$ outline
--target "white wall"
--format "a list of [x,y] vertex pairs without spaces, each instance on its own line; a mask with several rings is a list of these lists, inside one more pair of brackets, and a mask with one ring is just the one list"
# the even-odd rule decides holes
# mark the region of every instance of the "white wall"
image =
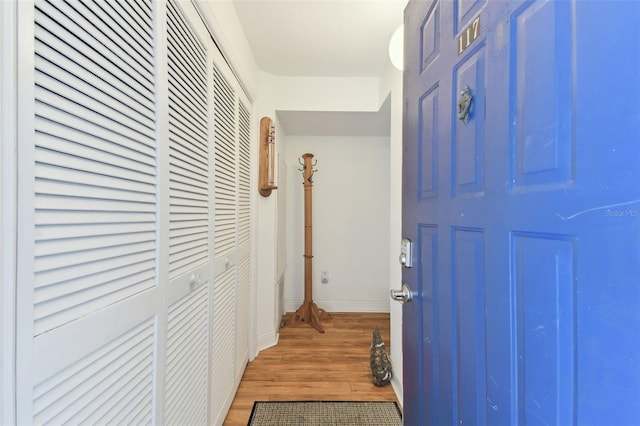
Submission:
[[[278,296],[279,292],[278,283],[279,278],[278,263],[278,223],[278,201],[281,197],[281,189],[277,188],[269,197],[257,196],[256,204],[257,222],[257,233],[256,304],[255,308],[257,341],[257,351],[277,344],[280,316],[278,309]],[[274,120],[276,132],[275,137],[276,153],[280,152],[282,148],[282,135],[275,111],[275,106],[277,99],[272,96],[269,80],[265,81],[265,72],[258,72],[258,121],[263,117],[268,117]],[[276,185],[280,186],[279,179],[276,179]],[[283,271],[279,271],[281,276]]]
[[[375,299],[377,306],[386,306],[391,318],[391,356],[394,367],[394,377],[392,383],[400,401],[402,401],[402,306],[397,303],[390,303],[388,292],[390,288],[400,288],[401,270],[397,259],[401,230],[402,144],[402,73],[389,64],[386,73],[380,78],[336,78],[282,77],[260,72],[260,103],[266,113],[274,114],[278,111],[378,111],[384,100],[389,96],[391,101],[390,122],[390,136],[386,140],[386,156],[379,175],[385,170],[385,192],[379,188],[380,204],[374,204],[387,212],[386,222],[380,226],[387,238],[377,257],[384,266],[384,292],[380,282]],[[325,147],[317,147],[314,142],[323,138],[309,136],[303,137],[284,134],[277,122],[277,149],[287,162],[286,215],[287,231],[287,269],[285,273],[286,298],[288,302],[285,310],[294,311],[302,298],[303,288],[300,281],[303,277],[301,211],[293,213],[291,205],[297,202],[294,198],[295,191],[302,187],[300,173],[297,169],[297,159],[304,151],[299,144],[310,143],[308,150],[318,156],[320,168],[316,183],[322,185],[323,173],[327,173],[327,165],[322,150],[329,147],[332,143],[346,138],[325,138]],[[319,293],[315,293],[314,298],[321,308],[332,310],[333,306],[322,306],[320,298],[328,302],[336,298],[330,293],[334,290],[346,290],[337,286],[342,274],[341,267],[318,263],[317,256],[314,260],[314,286]],[[258,317],[271,318],[270,302],[261,300]],[[261,209],[261,214],[274,215],[267,222],[277,221],[276,217],[280,214],[274,201],[269,210]],[[330,281],[324,290],[319,275],[324,268],[330,273]],[[261,256],[278,247],[278,242],[274,241],[261,248]],[[263,285],[273,289],[275,278],[268,269],[267,278],[272,281]],[[277,328],[271,332],[273,345],[277,340]],[[271,238],[271,231],[260,229],[261,241],[265,232]],[[341,145],[335,149],[341,153],[349,147]],[[277,191],[281,201],[285,188],[281,187]],[[351,206],[342,203],[337,209]],[[352,302],[348,310],[357,309]],[[360,155],[361,163],[366,157]],[[368,210],[362,217],[368,217]],[[314,256],[320,255],[314,249]],[[323,189],[315,188],[314,193]],[[302,200],[300,191],[298,201]],[[358,293],[359,287],[352,293]],[[322,237],[314,237],[314,241]]]
[[[386,74],[380,79],[380,94],[381,98],[389,94],[391,101],[390,123],[389,170],[389,256],[387,260],[389,267],[389,276],[388,281],[390,289],[401,289],[402,271],[398,260],[402,226],[402,107],[403,103],[402,82],[402,72],[398,70],[389,63]],[[392,384],[401,404],[403,399],[403,385],[402,328],[402,305],[394,301],[390,306],[390,340],[391,356],[394,372]]]
[[[318,162],[312,191],[313,209],[313,299],[319,307],[331,312],[389,312],[388,284],[389,194],[389,139],[385,137],[340,137],[286,136],[286,160],[288,177],[287,210],[287,247],[288,257],[285,285],[285,306],[288,311],[295,311],[304,299],[304,198],[302,180],[298,158],[305,153],[312,153]],[[328,271],[329,283],[321,284],[321,271]]]
[[[378,97],[379,85],[379,78],[365,77],[361,78],[315,77],[283,77],[260,71],[258,75],[258,118],[268,116],[275,120],[276,128],[276,149],[282,160],[286,162],[288,146],[285,142],[286,136],[275,111],[378,111],[380,104]],[[289,224],[291,217],[288,211],[284,212],[277,206],[289,203],[287,187],[292,177],[298,175],[297,171],[293,172],[286,167],[287,182],[277,182],[278,188],[267,198],[259,196],[257,202],[258,237],[257,248],[259,255],[257,261],[257,294],[256,319],[258,350],[277,344],[281,314],[277,312],[278,282],[284,274],[285,282],[290,280],[289,261],[282,262],[283,255],[290,256],[291,248],[288,244],[283,246],[283,239],[291,232]],[[286,220],[287,226],[285,230],[281,229]],[[282,270],[283,265],[288,269]]]

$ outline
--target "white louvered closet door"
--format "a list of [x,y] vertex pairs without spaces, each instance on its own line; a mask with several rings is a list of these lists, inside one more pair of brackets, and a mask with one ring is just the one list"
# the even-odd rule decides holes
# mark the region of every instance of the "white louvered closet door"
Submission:
[[87,424],[152,423],[154,418],[154,384],[157,361],[158,316],[161,305],[158,271],[158,163],[154,53],[156,42],[151,1],[119,2],[40,2],[19,4],[20,44],[19,154],[19,235],[17,347],[17,412],[19,424]]
[[251,219],[251,172],[250,168],[251,162],[251,118],[250,111],[241,100],[239,104],[238,141],[238,205],[237,242],[236,319],[236,379],[240,381],[248,360],[249,352],[249,340],[248,342],[250,311],[250,263]]
[[[208,52],[214,47],[192,4],[170,0],[167,4],[167,41],[169,136],[169,275],[165,380],[165,424],[180,425],[206,424],[208,412],[208,386],[211,264],[212,208],[210,197],[212,190],[212,150],[210,146],[210,91],[211,59]],[[207,35],[203,40],[198,35]]]
[[217,330],[212,340],[211,406],[213,424],[221,423],[229,406],[248,360],[249,272],[249,249],[247,245],[250,228],[249,182],[250,174],[250,115],[247,101],[229,69],[222,66],[222,61],[215,61],[213,74],[215,191],[214,240],[213,326]]
[[251,118],[248,101],[190,1],[123,0],[18,2],[19,46],[19,153],[17,336],[17,415],[19,424],[222,424],[248,359],[249,298]]

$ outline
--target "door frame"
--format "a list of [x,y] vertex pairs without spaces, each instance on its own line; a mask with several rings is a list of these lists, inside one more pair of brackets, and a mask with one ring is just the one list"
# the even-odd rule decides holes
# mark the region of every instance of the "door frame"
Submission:
[[17,46],[17,2],[0,2],[0,56],[2,60],[0,67],[0,149],[0,325],[0,424],[15,424],[15,300],[16,288],[17,200]]

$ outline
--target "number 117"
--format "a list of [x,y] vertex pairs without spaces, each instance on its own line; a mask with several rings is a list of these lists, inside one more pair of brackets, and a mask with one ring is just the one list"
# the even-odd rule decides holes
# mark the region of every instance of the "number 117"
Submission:
[[458,40],[459,47],[458,54],[462,53],[469,45],[479,37],[480,33],[480,17],[478,16],[462,33],[459,37]]

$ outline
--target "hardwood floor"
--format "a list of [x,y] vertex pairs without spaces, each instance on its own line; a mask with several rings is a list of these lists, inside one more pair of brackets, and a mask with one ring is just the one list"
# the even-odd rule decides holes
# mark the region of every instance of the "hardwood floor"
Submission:
[[372,384],[370,376],[369,356],[372,330],[377,326],[386,345],[386,350],[390,353],[389,314],[351,313],[333,313],[330,320],[321,321],[326,333],[320,333],[308,325],[285,326],[280,329],[279,341],[277,346],[261,351],[256,359],[248,365],[224,424],[231,426],[247,424],[254,401],[338,400],[357,401],[369,401],[373,400],[398,401],[390,384],[382,387],[377,387]]

